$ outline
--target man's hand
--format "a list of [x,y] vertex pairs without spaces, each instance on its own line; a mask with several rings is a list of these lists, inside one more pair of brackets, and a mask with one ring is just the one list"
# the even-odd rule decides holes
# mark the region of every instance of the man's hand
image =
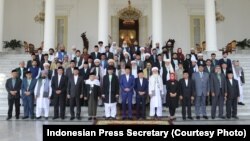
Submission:
[[119,94],[116,94],[116,98],[119,98]]
[[131,90],[128,88],[123,89],[127,92],[129,92]]
[[30,95],[30,92],[25,92],[25,95],[28,96]]
[[61,90],[56,90],[56,94],[58,95],[61,94]]
[[215,93],[212,93],[212,97],[216,96],[215,95]]
[[211,94],[208,92],[207,95],[208,96]]
[[80,96],[80,99],[84,98],[83,97],[82,93]]
[[194,96],[191,96],[191,100],[194,101]]
[[87,100],[87,97],[84,97],[84,100]]
[[70,95],[68,93],[67,98],[70,99]]
[[105,95],[103,93],[102,98],[105,98]]
[[183,96],[178,97],[181,99],[179,100],[183,100]]

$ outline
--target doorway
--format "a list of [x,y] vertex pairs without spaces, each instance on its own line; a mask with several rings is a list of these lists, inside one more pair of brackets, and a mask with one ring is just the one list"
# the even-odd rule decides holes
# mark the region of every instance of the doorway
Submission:
[[123,41],[127,41],[127,42],[129,46],[133,45],[133,44],[136,40],[139,44],[139,20],[135,20],[132,22],[125,22],[124,20],[120,19],[119,20],[119,45],[122,46]]

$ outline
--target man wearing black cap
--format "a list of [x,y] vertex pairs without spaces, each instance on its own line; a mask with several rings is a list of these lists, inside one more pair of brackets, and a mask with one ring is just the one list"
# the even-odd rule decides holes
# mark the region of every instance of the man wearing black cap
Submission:
[[98,43],[99,47],[99,52],[101,53],[105,53],[105,48],[103,44],[103,41],[99,41]]
[[32,75],[30,71],[27,71],[26,74],[26,78],[23,79],[21,88],[22,94],[23,103],[24,107],[24,115],[23,119],[26,119],[30,117],[32,119],[34,119],[34,92],[37,80],[36,79],[32,79]]
[[200,115],[202,115],[204,119],[208,119],[206,112],[206,96],[208,96],[210,91],[209,76],[209,74],[205,72],[204,71],[204,66],[200,64],[198,68],[199,71],[194,73],[193,72],[192,78],[194,82],[195,90],[195,104],[196,118],[199,119],[200,119]]
[[232,117],[236,119],[240,119],[237,116],[237,105],[239,98],[240,94],[239,93],[239,88],[238,81],[233,78],[233,73],[232,71],[228,71],[227,76],[228,77],[227,81],[226,90],[227,92],[225,96],[226,102],[226,115],[229,120]]
[[189,78],[189,73],[188,71],[184,71],[183,73],[183,77],[181,80],[180,78],[179,85],[180,99],[182,103],[182,116],[183,120],[186,120],[186,112],[188,116],[188,119],[193,120],[191,112],[191,103],[193,103],[194,99],[194,85],[192,79]]
[[99,52],[99,48],[96,44],[96,46],[94,46],[94,53],[93,51],[90,55],[93,60],[98,59],[102,58],[101,57],[101,53]]
[[134,82],[135,84],[134,80],[135,80],[133,75],[131,75],[131,69],[128,65],[127,67],[126,65],[125,74],[120,77],[120,83],[122,99],[122,119],[125,120],[126,118],[126,105],[128,100],[128,119],[131,120],[132,120],[132,100],[134,92]]
[[78,120],[81,120],[80,113],[81,115],[81,110],[80,99],[84,98],[83,97],[83,94],[84,82],[82,77],[80,76],[79,75],[79,70],[76,66],[74,69],[73,76],[70,77],[68,81],[67,88],[67,96],[69,100],[70,98],[70,110],[71,116],[70,120],[74,120],[75,119],[75,115],[74,108],[76,104],[77,109],[76,116]]
[[119,81],[117,76],[113,73],[115,68],[111,66],[109,66],[108,69],[108,74],[104,76],[103,81],[102,98],[104,99],[105,111],[105,115],[106,119],[115,119],[116,117],[116,112],[117,112],[116,108],[117,100],[119,96]]
[[83,68],[79,70],[80,72],[79,71],[80,76],[82,76],[85,82],[89,77],[90,69],[88,67],[88,62],[84,62],[83,67]]
[[64,69],[61,67],[60,66],[57,70],[57,75],[55,75],[52,79],[52,83],[51,85],[52,89],[52,93],[54,97],[53,99],[54,101],[54,115],[53,119],[55,119],[59,118],[59,104],[60,106],[60,115],[61,119],[64,119],[65,117],[65,104],[66,100],[67,86],[67,79],[65,75],[64,77]]
[[145,109],[146,105],[146,100],[148,93],[148,80],[145,78],[144,77],[143,71],[141,70],[139,70],[138,73],[138,78],[135,79],[135,87],[134,87],[136,94],[136,110],[137,108],[136,112],[137,110],[136,116],[137,114],[137,119],[143,118],[141,119],[146,119]]
[[8,104],[9,106],[8,111],[8,115],[7,120],[10,120],[12,117],[13,104],[15,104],[16,115],[16,119],[19,119],[20,109],[20,93],[22,80],[18,78],[18,74],[16,70],[12,70],[12,74],[11,72],[12,77],[7,80],[5,86],[6,89],[8,93]]
[[110,52],[110,47],[109,46],[105,46],[105,52],[106,60],[111,59],[115,58],[114,57],[114,54]]
[[66,69],[66,76],[68,80],[72,77],[73,77],[75,65],[75,61],[73,60],[71,60],[70,65],[70,67]]

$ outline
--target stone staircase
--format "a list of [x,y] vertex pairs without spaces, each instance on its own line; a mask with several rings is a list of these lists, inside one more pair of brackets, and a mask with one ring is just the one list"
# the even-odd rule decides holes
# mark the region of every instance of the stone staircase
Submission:
[[[18,67],[19,61],[23,61],[21,60],[27,61],[30,57],[30,55],[24,54],[9,54],[5,53],[7,54],[0,54],[0,106],[0,116],[6,116],[7,114],[8,105],[7,98],[7,93],[5,89],[5,85],[6,79],[10,77],[10,71],[15,68]],[[233,60],[239,60],[241,65],[244,69],[245,73],[246,83],[244,86],[244,100],[245,106],[238,106],[238,115],[239,117],[250,118],[250,66],[249,64],[250,60],[250,56],[247,54],[234,54],[229,57]],[[98,106],[97,115],[100,117],[104,116],[104,108]],[[87,107],[82,107],[82,112],[81,116],[86,117],[88,116]],[[181,117],[181,108],[178,108],[176,114],[177,117]],[[169,115],[168,109],[164,108],[163,116],[165,116]],[[207,113],[209,117],[210,115],[211,108],[209,105],[207,108]],[[66,109],[66,115],[68,116],[70,115],[69,108],[68,106]],[[50,112],[50,116],[53,116],[53,107],[51,107]],[[194,107],[192,107],[192,114],[194,117]],[[23,107],[21,107],[21,117],[23,113]],[[13,108],[13,116],[15,110]]]

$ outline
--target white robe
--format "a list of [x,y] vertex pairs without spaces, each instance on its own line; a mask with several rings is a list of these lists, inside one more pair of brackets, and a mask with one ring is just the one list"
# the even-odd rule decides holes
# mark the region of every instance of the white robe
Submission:
[[155,108],[157,108],[157,112],[156,110],[157,116],[162,116],[162,96],[164,95],[163,86],[163,82],[161,77],[159,76],[161,75],[152,75],[149,79],[149,96],[151,97],[150,100],[150,116],[154,116],[155,114]]
[[241,79],[241,70],[238,75],[234,67],[231,68],[233,68],[233,72],[234,78],[235,79],[238,81],[239,89],[240,96],[239,101],[240,102],[242,102],[243,104],[244,100],[243,89],[243,85]]
[[[47,98],[43,97],[44,91],[44,86],[45,80],[42,80],[42,84],[40,90],[40,94],[38,98],[37,96],[38,84],[38,83],[36,84],[34,94],[35,92],[35,97],[37,97],[36,99],[36,116],[39,117],[41,116],[42,110],[40,109],[44,109],[44,113],[45,117],[48,117],[49,112],[50,100],[50,99],[46,97]],[[49,87],[49,97],[51,97],[52,93],[51,82],[50,80],[49,84],[50,82]]]

